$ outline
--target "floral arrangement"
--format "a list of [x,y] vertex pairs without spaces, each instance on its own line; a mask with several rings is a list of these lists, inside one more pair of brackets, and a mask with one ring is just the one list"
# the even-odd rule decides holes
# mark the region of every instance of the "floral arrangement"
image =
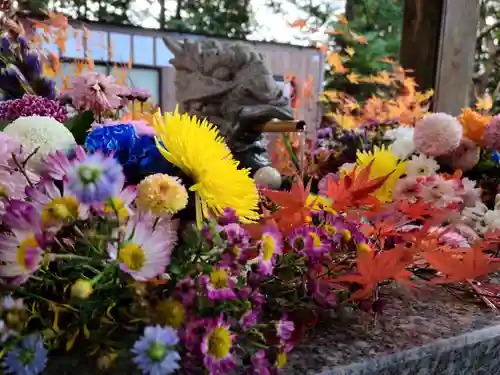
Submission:
[[[467,109],[458,119],[445,114],[432,114],[400,127],[358,126],[353,129],[334,128],[323,130],[317,142],[309,142],[310,151],[297,156],[297,145],[284,139],[281,150],[293,161],[287,165],[289,188],[279,191],[257,186],[247,170],[240,169],[214,125],[180,112],[164,113],[146,104],[149,93],[121,86],[113,78],[91,71],[74,75],[68,91],[59,96],[41,95],[24,79],[23,93],[0,104],[0,116],[7,125],[0,134],[0,292],[0,361],[3,374],[40,375],[59,356],[89,356],[100,369],[110,368],[120,361],[131,361],[142,374],[277,374],[286,364],[287,354],[318,321],[345,304],[377,314],[385,305],[378,292],[381,285],[394,282],[411,287],[418,284],[455,284],[478,291],[488,285],[488,275],[498,270],[498,211],[482,207],[479,188],[460,171],[475,171],[482,162],[497,168],[490,150],[496,148],[498,119]],[[8,48],[1,53],[10,54],[27,41],[8,38]],[[494,305],[484,292],[482,298]]]

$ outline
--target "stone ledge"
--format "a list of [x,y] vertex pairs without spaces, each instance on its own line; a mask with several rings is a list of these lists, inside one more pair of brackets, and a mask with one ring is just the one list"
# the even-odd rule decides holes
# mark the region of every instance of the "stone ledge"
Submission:
[[333,320],[317,327],[314,332],[289,354],[289,363],[283,374],[288,375],[459,375],[491,375],[500,374],[500,316],[466,294],[452,295],[442,287],[425,286],[412,289],[397,287],[385,287],[381,289],[381,296],[387,303],[383,315],[378,315],[375,320],[373,315],[356,311],[351,311],[335,316]]

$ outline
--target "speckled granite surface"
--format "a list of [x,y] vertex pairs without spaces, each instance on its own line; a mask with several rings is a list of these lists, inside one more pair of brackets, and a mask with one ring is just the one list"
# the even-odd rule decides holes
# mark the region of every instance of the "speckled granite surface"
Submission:
[[500,375],[500,316],[490,310],[470,301],[463,301],[440,288],[425,287],[409,291],[401,288],[387,288],[382,290],[382,297],[388,300],[384,315],[378,315],[376,322],[370,314],[349,313],[349,319],[338,318],[326,325],[319,326],[312,335],[294,350],[289,356],[289,364],[283,375],[460,375]]

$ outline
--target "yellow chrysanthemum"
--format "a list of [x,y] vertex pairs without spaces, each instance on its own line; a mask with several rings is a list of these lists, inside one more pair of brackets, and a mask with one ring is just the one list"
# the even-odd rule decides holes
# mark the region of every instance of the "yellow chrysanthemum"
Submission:
[[392,173],[384,184],[375,192],[375,196],[382,202],[388,202],[392,201],[392,193],[394,186],[397,181],[406,171],[406,162],[400,162],[398,157],[387,148],[385,146],[379,147],[375,146],[372,152],[365,152],[357,151],[357,165],[361,167],[360,170],[366,168],[373,161],[371,168],[370,178],[375,178],[384,176]]
[[197,194],[197,216],[200,221],[201,212],[208,218],[210,210],[217,215],[221,215],[225,208],[232,208],[244,223],[255,221],[259,219],[258,208],[259,196],[255,181],[251,178],[249,169],[238,169],[239,163],[234,159],[215,126],[205,120],[200,121],[195,116],[191,117],[187,114],[180,115],[177,109],[172,113],[165,113],[163,117],[159,111],[154,118],[153,124],[157,134],[156,141],[158,149],[168,161],[179,168],[194,181],[194,185],[189,188]]

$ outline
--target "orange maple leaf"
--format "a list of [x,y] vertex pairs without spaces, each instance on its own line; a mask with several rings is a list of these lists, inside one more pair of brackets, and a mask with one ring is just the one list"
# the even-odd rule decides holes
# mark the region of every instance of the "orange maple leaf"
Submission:
[[336,73],[343,73],[347,72],[347,70],[344,66],[342,62],[341,56],[338,53],[334,52],[329,52],[327,56],[326,61],[330,66],[331,64],[332,70]]
[[279,210],[272,215],[283,232],[287,232],[292,229],[304,223],[310,213],[312,205],[316,202],[308,202],[308,198],[310,194],[312,180],[311,178],[305,188],[302,179],[298,177],[290,192],[275,191],[264,189],[262,191],[269,199],[279,206]]
[[290,24],[292,28],[304,28],[306,25],[306,21],[302,19],[299,19]]
[[466,248],[456,249],[452,252],[438,251],[432,251],[422,254],[425,259],[438,271],[444,274],[444,276],[434,281],[436,283],[452,283],[456,282],[469,281],[481,276],[484,276],[499,269],[499,265],[500,259],[491,257],[485,254],[481,247],[475,247],[471,248]]
[[370,179],[370,174],[373,161],[358,173],[357,172],[358,167],[355,167],[350,173],[343,176],[339,181],[335,181],[329,177],[328,182],[328,188],[327,195],[333,200],[332,207],[334,210],[341,211],[348,207],[373,206],[379,203],[378,199],[372,194],[382,186],[390,175]]
[[378,283],[391,279],[403,283],[409,284],[408,278],[413,274],[405,269],[408,261],[408,257],[405,251],[397,250],[385,251],[377,253],[373,252],[358,252],[357,263],[357,274],[340,276],[332,281],[337,282],[348,282],[361,284],[363,288],[352,294],[352,299],[360,299],[368,297],[372,291],[376,288]]

